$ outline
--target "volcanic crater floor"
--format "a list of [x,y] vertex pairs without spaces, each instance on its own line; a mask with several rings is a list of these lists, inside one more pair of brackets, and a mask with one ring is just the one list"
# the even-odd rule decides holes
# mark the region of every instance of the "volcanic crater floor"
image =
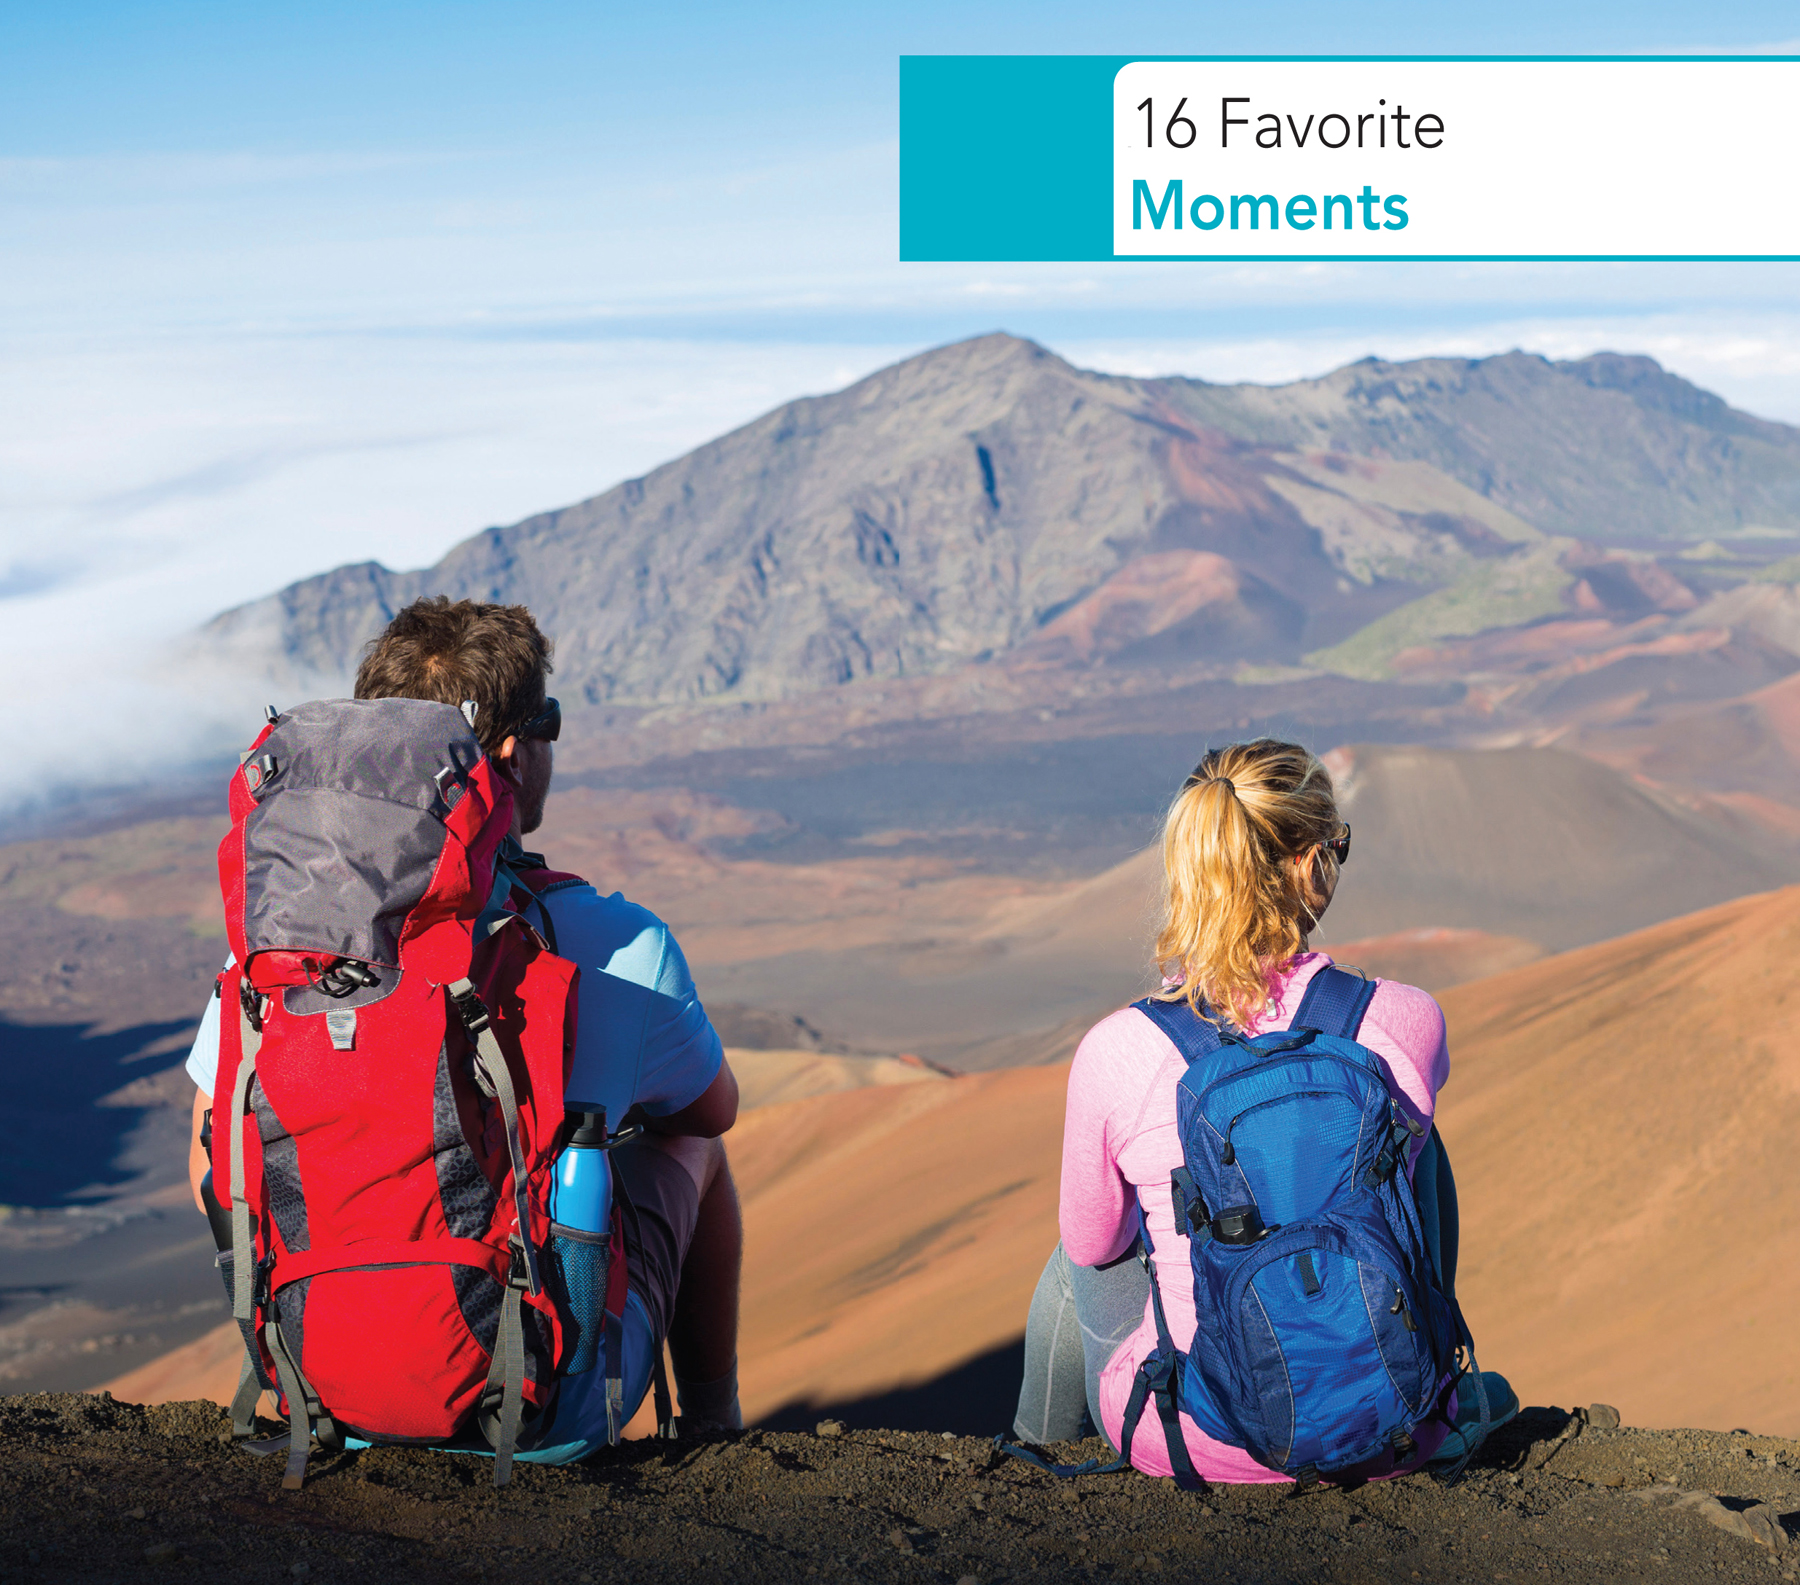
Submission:
[[[510,1488],[495,1492],[486,1460],[397,1448],[314,1457],[304,1491],[282,1491],[280,1458],[254,1459],[228,1446],[225,1412],[209,1402],[140,1407],[93,1395],[43,1394],[0,1398],[0,1579],[307,1581],[468,1578],[497,1581],[799,1581],[1004,1582],[1158,1577],[1242,1582],[1696,1578],[1794,1579],[1800,1563],[1800,1442],[1752,1434],[1605,1428],[1609,1415],[1535,1407],[1497,1433],[1456,1486],[1422,1475],[1348,1491],[1224,1486],[1193,1494],[1132,1473],[1057,1481],[973,1438],[825,1426],[826,1435],[750,1431],[635,1442],[572,1468],[520,1466]],[[1054,1450],[1077,1458],[1105,1452],[1098,1441]]]

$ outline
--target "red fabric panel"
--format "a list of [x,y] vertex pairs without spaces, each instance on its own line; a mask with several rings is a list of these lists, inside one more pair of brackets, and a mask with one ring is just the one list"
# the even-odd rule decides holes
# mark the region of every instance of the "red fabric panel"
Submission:
[[257,1070],[269,1103],[295,1141],[312,1247],[338,1246],[369,1239],[437,1239],[446,1236],[434,1156],[432,1099],[446,1020],[446,995],[422,976],[407,973],[392,994],[358,1009],[354,1052],[335,1051],[321,1015],[295,1017],[278,1007],[272,1012]]
[[[225,920],[232,952],[240,965],[246,958],[243,914],[244,892],[243,821],[255,806],[240,765],[228,782],[228,810],[233,824],[220,845],[218,861]],[[272,724],[265,724],[248,751],[251,756],[257,752],[273,730]]]
[[307,1296],[302,1370],[334,1416],[357,1428],[389,1436],[447,1438],[458,1432],[485,1385],[489,1358],[467,1331],[452,1284],[451,1266],[425,1265],[387,1270],[343,1270],[314,1278]]

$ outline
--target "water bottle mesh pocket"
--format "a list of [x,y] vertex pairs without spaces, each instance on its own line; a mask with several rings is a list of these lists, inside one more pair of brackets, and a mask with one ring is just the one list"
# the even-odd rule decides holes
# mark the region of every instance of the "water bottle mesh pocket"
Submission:
[[593,1369],[598,1361],[603,1326],[608,1273],[608,1241],[605,1237],[553,1224],[547,1266],[550,1289],[575,1340],[565,1374],[579,1374]]

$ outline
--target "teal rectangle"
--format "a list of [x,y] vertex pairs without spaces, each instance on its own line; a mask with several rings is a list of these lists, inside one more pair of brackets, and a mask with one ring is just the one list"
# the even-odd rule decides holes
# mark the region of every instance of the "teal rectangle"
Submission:
[[900,258],[904,261],[1043,261],[1110,260],[1114,257],[1110,192],[1113,173],[1112,79],[1132,57],[908,56],[900,60]]
[[1795,255],[1302,254],[1120,256],[1113,252],[1111,189],[1113,177],[1113,81],[1120,68],[1135,61],[1290,62],[1794,62],[1794,55],[1270,55],[1132,56],[904,56],[900,58],[900,259],[904,262],[1115,262],[1140,264],[1199,262],[1796,262]]

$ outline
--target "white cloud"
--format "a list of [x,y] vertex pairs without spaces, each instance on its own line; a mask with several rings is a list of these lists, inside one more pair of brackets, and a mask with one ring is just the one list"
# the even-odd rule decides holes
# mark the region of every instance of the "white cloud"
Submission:
[[113,779],[121,764],[174,764],[234,742],[260,702],[260,682],[187,672],[166,659],[169,642],[224,609],[341,563],[374,559],[398,567],[424,565],[476,530],[572,502],[648,470],[800,393],[835,389],[913,349],[889,346],[339,337],[219,337],[161,338],[77,348],[15,344],[4,349],[9,375],[0,402],[0,728],[13,748],[0,764],[0,809],[56,780]]
[[36,197],[59,203],[245,188],[404,172],[415,173],[423,167],[465,163],[484,157],[476,152],[373,150],[278,153],[253,150],[120,152],[77,156],[0,156],[0,196],[13,203]]

